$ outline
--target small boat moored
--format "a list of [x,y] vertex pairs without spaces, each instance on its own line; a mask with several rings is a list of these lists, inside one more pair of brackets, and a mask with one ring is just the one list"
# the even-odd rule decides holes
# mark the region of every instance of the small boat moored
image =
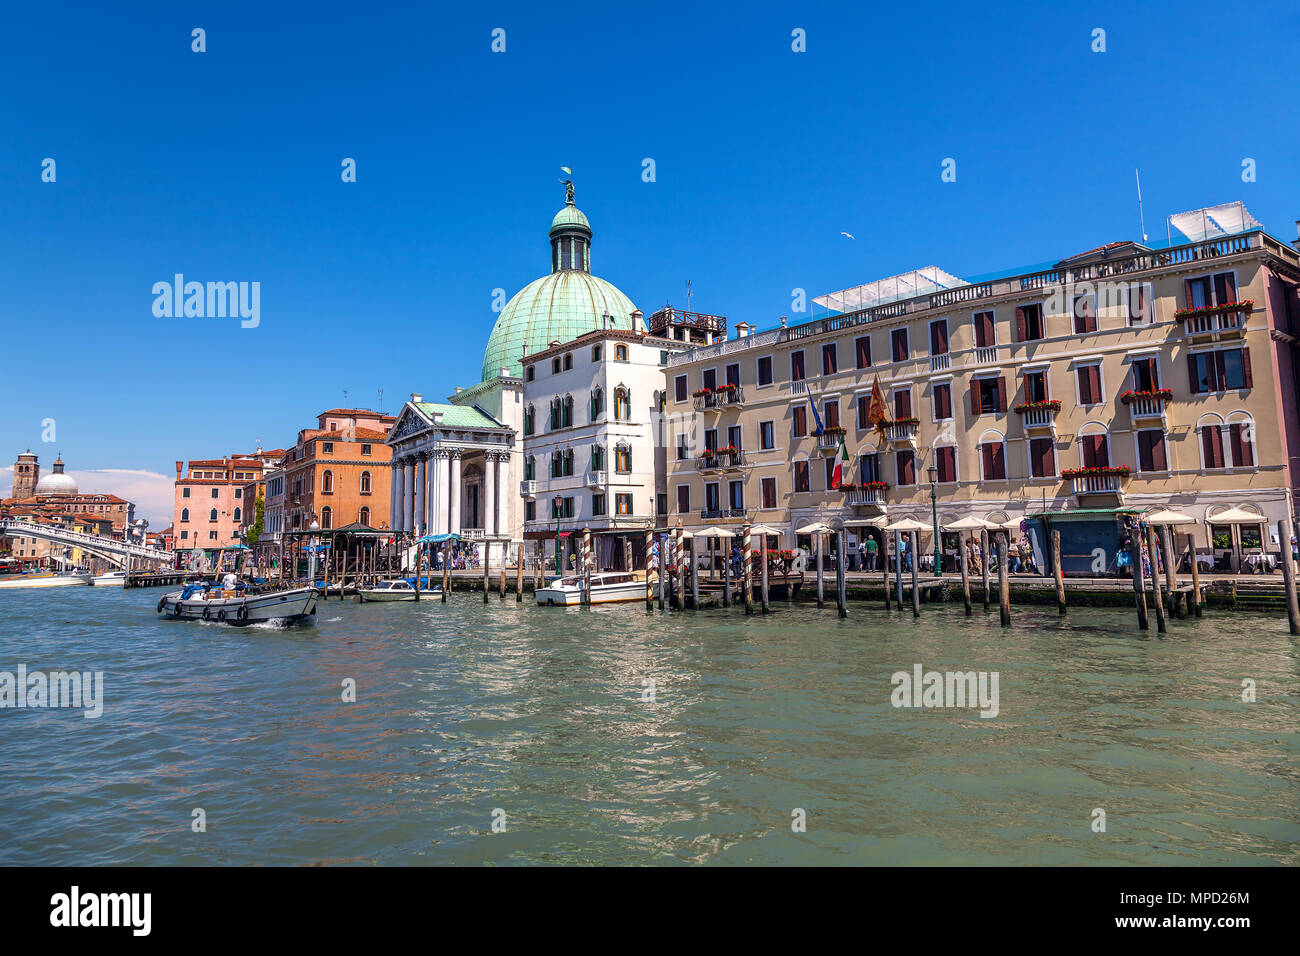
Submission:
[[[360,601],[367,602],[416,601],[417,593],[412,579],[395,579],[376,582],[373,586],[357,589]],[[441,594],[442,589],[440,585],[436,585],[431,588],[422,588],[418,594],[436,596]]]
[[[591,604],[610,603],[641,600],[645,598],[644,572],[603,572],[591,575]],[[546,587],[535,592],[538,605],[572,606],[583,604],[584,580],[582,576],[566,576],[552,580]]]
[[48,572],[34,572],[5,577],[0,580],[0,588],[43,588],[82,585],[90,585],[93,577],[87,572],[66,572],[62,573]]
[[302,587],[283,590],[257,591],[250,589],[230,591],[211,584],[188,584],[183,591],[167,593],[158,601],[157,612],[173,619],[215,621],[240,626],[271,621],[302,622],[311,621],[316,612],[319,593],[315,587]]
[[94,576],[92,580],[92,584],[99,587],[110,586],[124,586],[126,578],[126,572],[121,570],[117,570],[108,572],[104,574]]

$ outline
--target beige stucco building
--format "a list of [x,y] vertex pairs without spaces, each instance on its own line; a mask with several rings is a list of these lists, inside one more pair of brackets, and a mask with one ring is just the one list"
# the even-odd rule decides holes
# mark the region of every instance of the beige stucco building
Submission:
[[[795,543],[793,529],[815,519],[849,528],[855,538],[904,515],[932,524],[931,471],[940,525],[969,514],[1004,520],[1029,513],[1168,506],[1196,519],[1180,529],[1207,551],[1233,543],[1277,551],[1275,521],[1291,512],[1300,474],[1300,389],[1297,377],[1300,259],[1293,248],[1269,235],[1241,209],[1244,221],[1235,232],[1215,231],[1156,249],[1129,242],[1113,243],[1061,261],[1052,269],[967,283],[932,268],[815,299],[832,315],[671,355],[666,369],[667,411],[687,438],[689,454],[668,455],[668,491],[673,520],[689,525],[756,520],[785,530],[783,547]],[[1260,514],[1260,523],[1217,527],[1214,516],[1235,507]],[[830,487],[841,433],[849,456],[843,488]],[[873,385],[879,383],[889,423],[869,424]],[[723,398],[695,395],[711,381],[739,386]],[[738,449],[733,456],[704,456],[719,445]]]

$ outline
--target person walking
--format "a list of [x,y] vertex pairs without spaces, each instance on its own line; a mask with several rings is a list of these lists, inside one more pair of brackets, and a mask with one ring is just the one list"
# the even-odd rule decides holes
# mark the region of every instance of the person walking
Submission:
[[863,544],[864,554],[864,568],[868,571],[873,571],[877,570],[877,561],[878,545],[874,536],[868,536]]

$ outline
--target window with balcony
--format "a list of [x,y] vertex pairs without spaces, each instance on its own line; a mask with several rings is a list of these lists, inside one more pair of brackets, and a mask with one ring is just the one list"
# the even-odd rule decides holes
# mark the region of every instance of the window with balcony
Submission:
[[1097,405],[1102,403],[1102,393],[1101,370],[1100,364],[1090,364],[1076,367],[1077,396],[1078,402],[1081,406]]
[[915,485],[916,481],[915,454],[911,449],[896,452],[895,458],[896,472],[896,485],[901,487]]
[[996,346],[995,315],[994,311],[975,312],[972,318],[975,346],[979,348],[990,348]]
[[703,388],[709,391],[715,390],[717,386],[717,378],[716,369],[710,368],[702,371],[702,384]]
[[810,491],[810,475],[809,462],[806,460],[798,460],[793,463],[793,491],[796,493],[806,493]]
[[1079,440],[1081,463],[1084,468],[1106,468],[1110,466],[1108,439],[1107,433],[1098,426],[1084,426],[1091,430],[1087,433],[1080,434]]
[[717,512],[721,510],[720,487],[717,482],[705,483],[705,509],[712,512]]
[[731,447],[733,447],[739,451],[743,449],[742,434],[742,428],[740,425],[728,426],[727,433],[727,444]]
[[858,466],[859,482],[868,483],[882,481],[879,454],[874,453],[865,453],[858,456]]
[[1045,338],[1045,326],[1043,308],[1041,304],[1036,303],[1017,307],[1015,313],[1016,339],[1020,342],[1039,340]]
[[718,447],[718,432],[716,428],[705,429],[703,434],[704,446],[706,450],[710,452],[715,451]]
[[946,382],[932,385],[932,403],[934,420],[939,421],[953,418],[952,407],[951,384]]
[[759,429],[760,449],[769,450],[775,448],[774,427],[774,421],[764,421],[759,423]]
[[894,407],[894,416],[895,420],[907,419],[912,417],[912,413],[911,390],[907,388],[902,389],[896,389],[892,392],[892,396]]
[[726,366],[725,371],[725,381],[727,385],[740,386],[740,366],[736,363],[731,363]]
[[1230,349],[1193,353],[1188,356],[1190,387],[1194,394],[1218,392],[1253,387],[1253,378],[1249,348],[1242,347]]
[[756,381],[758,386],[764,386],[771,385],[773,381],[773,368],[771,356],[760,356],[756,362]]
[[1148,429],[1138,431],[1136,435],[1138,455],[1138,471],[1148,473],[1156,473],[1168,471],[1168,463],[1166,455],[1165,436],[1163,429]]
[[531,454],[524,459],[523,479],[530,481],[535,480],[536,472],[536,456]]
[[1186,307],[1190,309],[1203,308],[1237,302],[1235,275],[1232,271],[1185,280],[1185,297]]
[[1086,334],[1098,331],[1096,298],[1095,293],[1086,293],[1075,297],[1073,301],[1073,327],[1075,334]]
[[765,477],[760,480],[761,502],[762,509],[775,509],[777,506],[777,489],[775,477]]
[[1138,392],[1149,392],[1159,390],[1160,383],[1157,358],[1153,357],[1132,358],[1131,363],[1131,389]]
[[685,434],[677,435],[676,452],[676,460],[683,461],[689,457],[689,437]]
[[1001,413],[1006,411],[1006,393],[1004,376],[977,378],[972,380],[970,390],[971,413],[975,415]]
[[856,338],[854,346],[855,356],[855,368],[862,369],[870,367],[872,363],[871,356],[871,343],[870,336],[864,335]]
[[744,485],[743,481],[737,480],[733,480],[728,483],[729,502],[729,506],[733,511],[738,510],[744,510],[745,506],[744,493]]
[[1049,400],[1048,385],[1048,378],[1046,370],[1038,370],[1024,373],[1025,402],[1044,402]]
[[599,471],[605,469],[606,465],[606,455],[605,448],[601,445],[597,444],[590,447],[590,471]]
[[802,403],[792,406],[791,410],[792,416],[792,437],[797,438],[802,438],[807,436],[807,408]]
[[1028,444],[1030,475],[1035,478],[1051,478],[1056,476],[1055,449],[1054,439],[1047,437],[1031,439]]
[[891,347],[891,358],[893,362],[902,362],[907,360],[910,353],[907,328],[899,328],[891,331],[890,337]]
[[948,324],[946,319],[931,321],[929,328],[930,336],[930,352],[931,356],[947,355],[949,351]]
[[938,483],[954,483],[958,480],[957,473],[957,450],[955,446],[940,446],[935,448],[935,464],[937,472],[936,479]]
[[833,343],[827,343],[822,346],[822,375],[830,375],[835,374],[838,370],[838,361],[836,345]]
[[838,400],[827,400],[824,405],[823,422],[825,428],[837,428],[840,426],[839,405]]
[[984,481],[1005,480],[1007,476],[1006,466],[1005,443],[1000,436],[984,441],[980,444],[982,476]]
[[804,360],[804,353],[801,349],[791,353],[790,358],[790,375],[791,381],[800,381],[804,380],[806,376]]

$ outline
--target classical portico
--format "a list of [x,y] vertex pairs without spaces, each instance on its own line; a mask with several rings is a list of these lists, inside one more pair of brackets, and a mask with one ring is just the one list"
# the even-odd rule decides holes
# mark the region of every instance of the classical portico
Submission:
[[424,403],[420,395],[413,395],[403,408],[386,441],[393,448],[392,505],[395,529],[416,535],[452,533],[468,540],[509,540],[512,534],[508,493],[511,486],[510,465],[515,431],[476,406]]

